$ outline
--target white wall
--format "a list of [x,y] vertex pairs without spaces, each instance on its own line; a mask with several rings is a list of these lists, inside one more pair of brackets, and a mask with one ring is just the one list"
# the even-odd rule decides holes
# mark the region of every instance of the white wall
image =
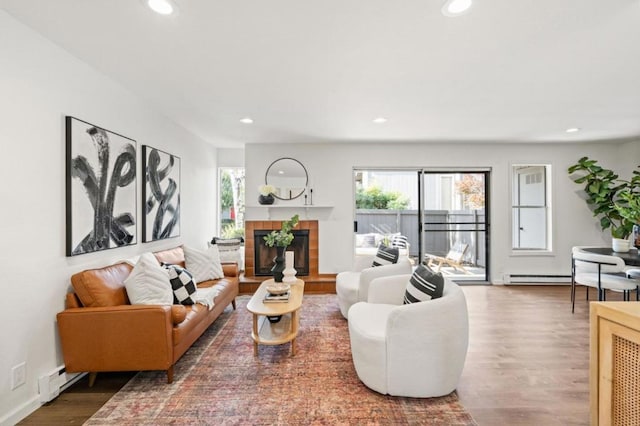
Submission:
[[[57,335],[55,314],[64,309],[64,300],[72,273],[87,268],[98,267],[144,252],[177,245],[183,242],[203,247],[214,232],[216,220],[216,150],[152,110],[128,91],[35,33],[0,10],[0,143],[2,147],[0,229],[2,237],[0,260],[4,268],[0,314],[0,424],[11,424],[38,407],[37,377],[63,363]],[[65,115],[71,115],[136,140],[138,149],[138,195],[141,195],[141,145],[147,144],[179,156],[182,160],[181,205],[181,237],[142,245],[140,224],[138,224],[138,245],[70,258],[65,257]],[[27,383],[10,391],[10,369],[21,362],[27,363]],[[140,222],[141,202],[136,216]]]
[[244,149],[240,148],[218,148],[217,152],[218,154],[218,167],[237,167],[239,168],[244,167]]
[[[248,144],[245,149],[247,204],[256,206],[257,188],[263,181],[265,170],[273,160],[285,156],[296,158],[307,167],[310,177],[310,184],[314,189],[314,203],[334,206],[330,213],[310,211],[309,215],[320,215],[320,273],[336,273],[350,268],[353,250],[352,225],[354,210],[352,174],[353,168],[401,167],[445,167],[491,168],[491,202],[490,278],[493,283],[501,283],[505,274],[570,274],[570,246],[581,244],[597,244],[610,245],[610,234],[601,232],[586,204],[580,197],[579,188],[567,175],[567,168],[584,155],[599,160],[600,164],[617,170],[630,169],[638,162],[638,143],[615,144],[605,142],[584,144],[500,144],[483,143],[473,144],[336,144],[326,145]],[[543,256],[512,254],[510,230],[510,196],[511,164],[548,164],[552,165],[553,253]],[[269,212],[265,207],[247,208],[247,220],[266,219]],[[281,219],[294,213],[295,209],[271,211],[272,218]],[[304,209],[298,209],[304,216]]]

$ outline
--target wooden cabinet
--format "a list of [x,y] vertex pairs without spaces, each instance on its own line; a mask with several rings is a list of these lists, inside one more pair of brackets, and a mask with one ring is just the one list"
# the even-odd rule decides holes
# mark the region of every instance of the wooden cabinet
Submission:
[[640,425],[640,302],[593,302],[590,306],[590,400],[592,425]]

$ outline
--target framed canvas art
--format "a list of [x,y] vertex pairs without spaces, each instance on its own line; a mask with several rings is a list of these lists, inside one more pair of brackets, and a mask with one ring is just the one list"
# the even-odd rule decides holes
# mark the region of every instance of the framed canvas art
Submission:
[[136,141],[67,115],[66,120],[66,252],[67,256],[79,255],[138,243],[136,235]]
[[143,202],[142,233],[144,242],[148,242],[180,236],[180,171],[181,165],[180,158],[149,146],[143,144],[142,148],[143,158],[143,169],[145,177],[142,196]]

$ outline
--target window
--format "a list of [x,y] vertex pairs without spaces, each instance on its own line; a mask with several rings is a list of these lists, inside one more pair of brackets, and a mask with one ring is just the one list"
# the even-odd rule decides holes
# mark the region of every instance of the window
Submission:
[[219,203],[220,209],[219,220],[219,231],[218,235],[223,238],[230,238],[244,236],[245,187],[245,168],[219,168],[219,192],[220,196]]
[[512,249],[517,250],[550,250],[549,234],[550,220],[549,196],[550,192],[549,184],[550,165],[513,165],[512,170]]

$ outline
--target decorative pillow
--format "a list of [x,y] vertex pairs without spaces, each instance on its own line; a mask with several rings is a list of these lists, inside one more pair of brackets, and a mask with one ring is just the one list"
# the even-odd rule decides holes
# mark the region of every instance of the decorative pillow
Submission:
[[171,305],[173,301],[173,294],[167,271],[160,265],[155,257],[151,252],[142,254],[129,275],[124,281],[125,287],[131,304],[164,305]]
[[223,278],[224,276],[217,245],[212,245],[205,251],[199,250],[185,246],[183,247],[185,258],[185,266],[191,273],[196,282],[200,283],[209,280]]
[[356,244],[358,247],[367,248],[372,248],[377,247],[376,242],[376,237],[374,233],[371,233],[367,234],[356,234]]
[[173,290],[173,304],[191,305],[195,303],[192,297],[197,292],[197,286],[191,273],[187,270],[177,265],[163,263],[162,265],[168,272],[169,279]]
[[406,249],[408,246],[408,239],[405,235],[397,234],[399,235],[394,235],[391,239],[391,243],[389,244],[393,247],[401,248]]
[[239,252],[244,242],[244,238],[235,238],[225,239],[214,237],[210,244],[218,247],[221,262],[239,262]]
[[441,273],[436,273],[427,266],[420,264],[413,273],[406,288],[404,299],[404,304],[408,304],[430,300],[442,297],[444,286],[444,279]]
[[383,245],[379,245],[377,253],[372,264],[373,267],[397,263],[399,256],[399,249],[395,247],[390,247]]

